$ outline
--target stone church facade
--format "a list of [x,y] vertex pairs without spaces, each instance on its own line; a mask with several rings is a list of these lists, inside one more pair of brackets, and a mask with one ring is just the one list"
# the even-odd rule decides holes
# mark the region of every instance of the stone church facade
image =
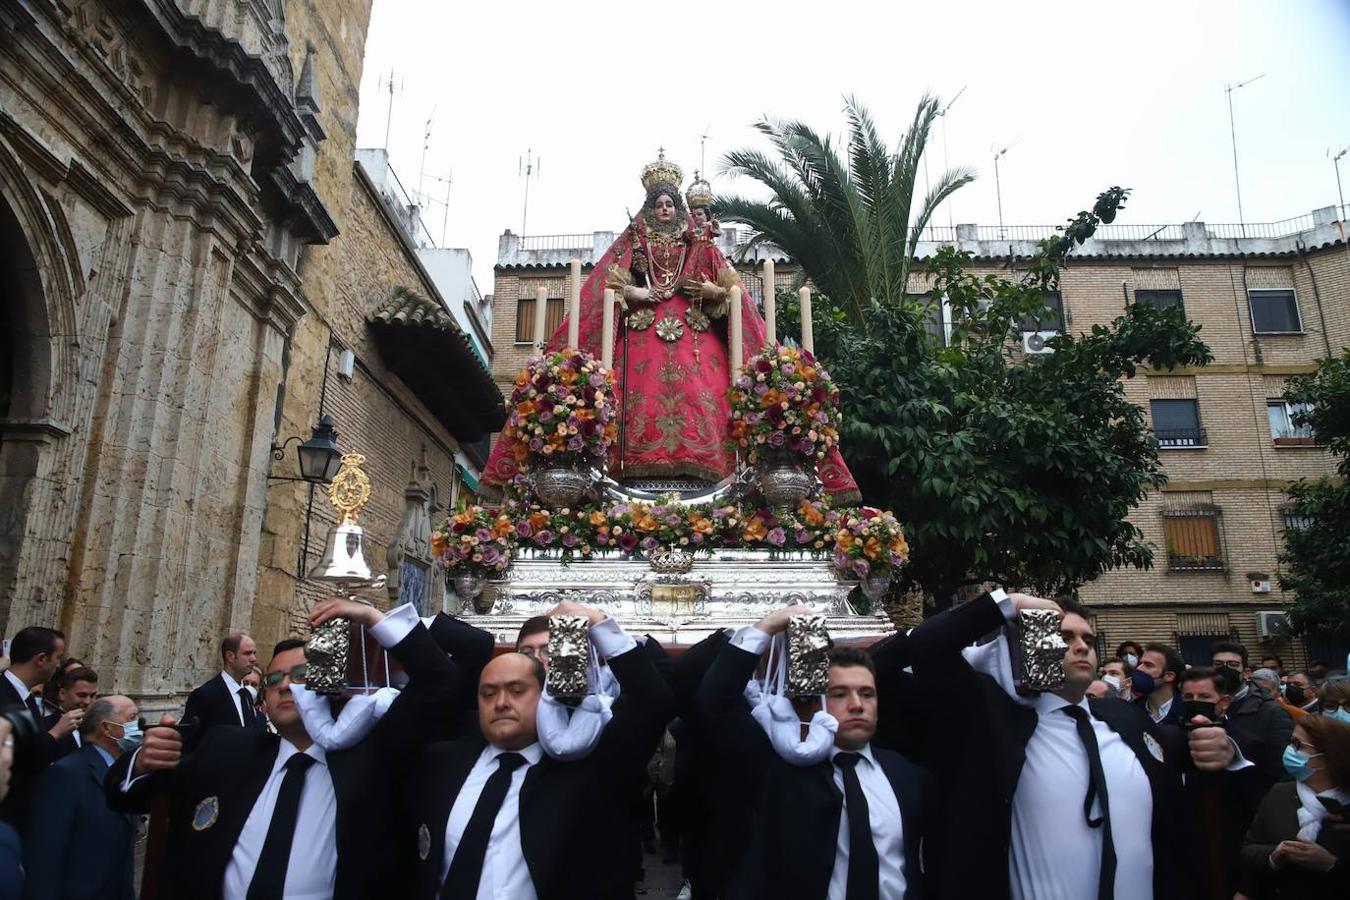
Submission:
[[[442,302],[411,265],[351,298],[335,288],[351,272],[343,239],[353,216],[377,226],[357,229],[366,258],[407,263],[408,248],[368,200],[352,201],[360,186],[353,166],[358,92],[371,0],[301,3],[278,0],[0,0],[0,631],[41,623],[65,630],[71,650],[102,673],[101,687],[134,694],[146,709],[168,708],[217,666],[217,641],[230,630],[252,631],[263,649],[294,630],[306,599],[297,549],[308,532],[312,558],[324,546],[326,498],[268,476],[297,474],[294,448],[275,461],[271,452],[290,435],[308,438],[322,404],[370,384],[384,389],[378,412],[361,420],[336,410],[340,444],[379,460],[381,511],[370,520],[377,572],[410,516],[409,482],[439,483],[442,510],[452,491],[459,436],[480,440],[477,425],[453,434],[455,411],[429,404],[385,367],[367,336],[375,309],[397,285],[430,303]],[[353,387],[335,388],[330,370],[343,349],[355,355]],[[480,392],[488,417],[493,397]]]

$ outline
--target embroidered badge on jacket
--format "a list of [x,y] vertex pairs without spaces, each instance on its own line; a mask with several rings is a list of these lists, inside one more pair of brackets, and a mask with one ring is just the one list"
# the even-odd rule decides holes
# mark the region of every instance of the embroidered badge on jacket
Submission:
[[198,832],[209,829],[217,822],[219,814],[219,801],[217,796],[210,796],[199,802],[194,811],[191,822],[191,827]]
[[1164,763],[1164,754],[1161,746],[1157,740],[1150,734],[1144,732],[1143,739],[1146,747],[1151,755],[1160,763]]
[[419,857],[422,861],[426,861],[429,857],[431,846],[431,837],[429,829],[426,824],[422,824],[419,828],[418,833],[418,853]]

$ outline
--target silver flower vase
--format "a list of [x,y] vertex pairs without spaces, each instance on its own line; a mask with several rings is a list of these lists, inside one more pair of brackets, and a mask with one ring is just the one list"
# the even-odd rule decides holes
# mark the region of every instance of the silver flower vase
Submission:
[[892,577],[890,571],[880,571],[872,570],[861,580],[861,588],[865,596],[874,603],[878,602],[885,597],[891,587]]
[[757,475],[760,489],[768,505],[775,508],[794,508],[802,501],[808,498],[816,487],[817,479],[809,460],[794,452],[783,448],[765,448],[757,463]]
[[481,612],[491,611],[489,602],[489,610],[483,610],[479,600],[485,585],[485,577],[482,572],[473,570],[463,569],[453,576],[454,590],[464,605],[472,604],[474,608]]
[[546,507],[556,509],[574,506],[591,485],[592,481],[591,474],[585,464],[570,462],[546,462],[540,461],[535,463],[531,478],[534,490]]

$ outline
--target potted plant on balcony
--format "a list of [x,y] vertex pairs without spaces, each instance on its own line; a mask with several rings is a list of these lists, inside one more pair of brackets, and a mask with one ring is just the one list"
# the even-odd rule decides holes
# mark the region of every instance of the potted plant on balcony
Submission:
[[761,490],[770,507],[792,509],[813,493],[817,484],[815,465],[837,444],[839,421],[839,390],[830,375],[808,350],[785,346],[769,346],[746,363],[728,391],[731,419],[730,437],[733,444],[745,453],[747,463],[756,467]]
[[593,481],[592,468],[601,468],[617,434],[617,410],[612,373],[594,356],[584,351],[568,348],[530,358],[517,378],[511,399],[511,408],[503,434],[521,468],[529,473],[531,486],[545,506],[554,509],[573,506]]

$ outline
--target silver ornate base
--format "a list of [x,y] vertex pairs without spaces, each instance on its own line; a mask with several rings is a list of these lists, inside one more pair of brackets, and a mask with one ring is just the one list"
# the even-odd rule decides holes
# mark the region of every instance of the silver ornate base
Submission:
[[836,639],[872,637],[893,632],[894,626],[883,613],[859,615],[846,600],[856,581],[840,579],[830,560],[799,553],[779,553],[762,550],[722,550],[710,557],[675,554],[653,561],[606,557],[562,563],[559,552],[523,551],[513,562],[504,579],[486,583],[479,608],[492,604],[490,614],[460,615],[466,622],[494,633],[500,643],[513,643],[520,625],[530,616],[541,615],[566,598],[614,615],[632,634],[650,634],[664,643],[693,644],[718,629],[753,624],[766,613],[790,604],[803,604],[826,616],[829,633]]

